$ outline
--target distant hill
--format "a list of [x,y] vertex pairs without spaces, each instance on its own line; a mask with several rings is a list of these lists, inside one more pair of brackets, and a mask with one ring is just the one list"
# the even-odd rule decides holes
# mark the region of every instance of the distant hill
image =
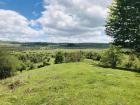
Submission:
[[73,49],[71,48],[75,49],[80,48],[80,49],[91,48],[108,48],[109,46],[109,44],[107,43],[54,43],[40,42],[24,42],[26,43],[21,42],[7,41],[0,41],[0,46],[5,46],[10,47],[14,46],[12,47],[24,47],[22,48],[26,47],[27,49],[27,47],[34,48],[42,47],[55,48],[64,48]]
[[20,42],[8,41],[0,41],[0,48],[2,46],[6,47],[4,46],[11,47],[18,47],[22,44]]

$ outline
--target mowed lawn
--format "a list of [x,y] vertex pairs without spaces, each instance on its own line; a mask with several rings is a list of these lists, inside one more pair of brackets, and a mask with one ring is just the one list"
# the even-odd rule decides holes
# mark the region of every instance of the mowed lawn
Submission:
[[66,64],[54,65],[47,67],[39,69],[24,72],[14,77],[3,80],[0,81],[0,105],[140,105],[140,73],[129,72],[129,71],[116,70],[105,68],[98,67],[94,66],[91,62],[83,62],[79,63],[70,63]]

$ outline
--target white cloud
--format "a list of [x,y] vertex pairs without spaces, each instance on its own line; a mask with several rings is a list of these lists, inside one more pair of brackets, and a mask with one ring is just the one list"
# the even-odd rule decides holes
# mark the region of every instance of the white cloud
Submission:
[[[42,25],[44,34],[49,35],[47,39],[52,38],[53,41],[60,41],[64,42],[68,41],[75,42],[80,39],[81,42],[109,42],[111,38],[107,37],[103,31],[105,23],[107,12],[107,7],[111,2],[111,0],[108,1],[102,0],[60,0],[44,0],[45,4],[44,6],[46,10],[43,12],[42,13],[42,17],[41,17],[35,22],[39,22]],[[102,35],[99,35],[95,34],[97,31],[102,33]],[[87,37],[90,35],[90,38]],[[86,41],[85,39],[86,36]],[[99,40],[94,40],[97,39]]]
[[19,40],[20,41],[28,38],[29,39],[33,37],[36,37],[38,34],[38,32],[30,27],[29,24],[30,26],[30,21],[28,20],[24,17],[18,13],[14,11],[8,10],[2,10],[1,8],[0,13],[0,39],[16,40],[17,41]]
[[[107,7],[111,2],[111,0],[106,1],[104,0],[44,0],[44,5],[45,11],[42,12],[42,15],[39,19],[30,21],[26,18],[18,13],[14,11],[8,10],[0,10],[0,39],[5,39],[23,41],[39,41],[60,42],[107,42],[111,41],[111,38],[105,35],[104,29],[105,21],[107,13]],[[41,28],[38,31],[36,28],[39,24]]]

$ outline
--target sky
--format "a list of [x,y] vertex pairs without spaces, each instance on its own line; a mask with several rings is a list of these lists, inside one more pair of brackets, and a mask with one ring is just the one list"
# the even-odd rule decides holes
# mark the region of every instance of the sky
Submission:
[[72,43],[108,43],[112,41],[112,38],[106,35],[104,26],[106,23],[106,21],[108,13],[108,6],[111,4],[112,0],[0,0],[0,40],[9,41],[30,42],[44,42],[65,43],[63,42]]

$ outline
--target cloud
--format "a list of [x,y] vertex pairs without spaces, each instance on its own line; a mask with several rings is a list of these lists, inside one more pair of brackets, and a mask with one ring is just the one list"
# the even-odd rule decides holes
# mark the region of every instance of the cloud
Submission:
[[111,0],[106,1],[104,0],[44,0],[44,4],[45,11],[42,12],[42,16],[38,19],[29,21],[27,18],[14,11],[8,10],[0,10],[0,39],[6,39],[20,41],[33,41],[64,42],[101,42],[99,43],[109,42],[113,39],[105,35],[104,28],[106,18],[107,14],[107,8],[108,6],[111,2]]
[[38,34],[38,32],[30,27],[29,24],[30,26],[30,21],[25,18],[25,17],[14,11],[8,10],[2,10],[1,8],[0,13],[0,39],[4,39],[13,40],[20,41],[25,39],[29,39],[33,37],[36,37]]
[[[103,31],[107,14],[107,8],[108,6],[111,2],[111,0],[107,1],[99,0],[75,0],[44,0],[44,7],[46,10],[42,12],[42,17],[35,21],[42,25],[44,34],[49,35],[48,38],[53,38],[53,41],[58,41],[58,36],[60,41],[64,42],[64,40],[67,41],[69,41],[71,37],[71,42],[77,42],[77,40],[83,42],[93,41],[94,42],[106,42],[102,39],[109,39],[105,41],[108,42],[112,39],[105,35],[105,32]],[[99,38],[97,34],[96,32],[100,33],[101,31],[102,35],[98,35],[100,36]],[[83,39],[86,37],[87,40]],[[98,38],[98,40],[93,40]],[[90,39],[87,37],[90,36]]]

